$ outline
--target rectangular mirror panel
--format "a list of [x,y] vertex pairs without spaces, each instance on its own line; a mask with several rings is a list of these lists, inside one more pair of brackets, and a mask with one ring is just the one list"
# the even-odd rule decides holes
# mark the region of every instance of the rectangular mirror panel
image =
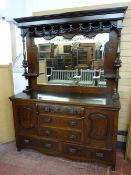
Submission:
[[39,69],[39,73],[43,73],[45,74],[40,74],[38,78],[37,79],[37,84],[60,84],[76,86],[91,86],[106,87],[106,80],[104,77],[104,51],[106,43],[109,41],[109,35],[108,33],[104,33],[102,34],[97,34],[95,37],[91,38],[86,38],[85,36],[81,35],[73,37],[71,40],[63,38],[58,36],[51,40],[46,40],[43,38],[35,38],[35,45],[37,46],[38,54]]

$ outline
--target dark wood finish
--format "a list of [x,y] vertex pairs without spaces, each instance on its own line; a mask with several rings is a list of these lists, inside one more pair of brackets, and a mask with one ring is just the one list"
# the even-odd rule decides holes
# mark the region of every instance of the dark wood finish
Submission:
[[[64,128],[62,127],[69,129],[69,128],[72,129],[70,128],[81,129],[82,127],[82,122],[83,122],[82,118],[77,118],[74,116],[68,117],[68,115],[65,116],[61,115],[52,115],[46,114],[40,115],[39,113],[39,126],[42,127],[44,125],[49,126],[60,127]],[[61,123],[60,121],[61,119]]]
[[[115,171],[116,153],[117,129],[118,117],[120,106],[118,90],[119,68],[121,66],[120,55],[120,41],[122,25],[122,21],[124,17],[124,13],[127,7],[120,7],[118,8],[104,9],[89,11],[65,13],[56,15],[41,16],[15,19],[18,25],[21,29],[23,41],[23,48],[24,46],[23,55],[24,55],[23,66],[25,69],[24,76],[28,79],[29,85],[26,89],[26,93],[21,93],[10,97],[13,107],[14,121],[16,140],[16,145],[19,152],[23,148],[32,148],[47,154],[58,156],[63,156],[75,160],[97,162],[104,163],[111,166]],[[99,33],[105,33],[109,33],[109,41],[106,45],[105,50],[104,67],[105,77],[107,80],[107,88],[74,86],[56,85],[37,85],[37,77],[39,74],[39,69],[37,55],[37,49],[34,44],[34,37],[43,37],[47,39],[50,39],[58,35],[67,38],[71,38],[77,34],[82,34],[91,38],[92,37]],[[27,50],[27,59],[26,56],[25,50]],[[27,49],[24,48],[26,44]]]
[[19,136],[21,143],[21,148],[32,148],[42,152],[45,152],[46,154],[55,155],[59,155],[59,142],[46,139],[46,138],[41,140],[38,138],[31,137],[25,136]]
[[65,141],[76,142],[82,143],[81,142],[82,138],[81,136],[81,132],[79,131],[69,129],[71,130],[67,130],[66,128],[66,130],[62,128],[58,129],[60,128],[56,127],[58,128],[54,127],[44,127],[46,126],[42,127],[41,126],[39,134],[44,137],[50,138],[53,139],[57,139]]
[[[23,53],[24,59],[23,65],[25,69],[24,75],[28,79],[29,85],[26,89],[27,91],[42,88],[37,83],[36,78],[39,74],[37,54],[37,49],[35,49],[34,41],[34,37],[43,37],[47,39],[51,39],[58,35],[67,38],[71,38],[75,35],[82,34],[91,38],[95,36],[99,33],[109,33],[109,42],[106,44],[104,58],[104,67],[105,77],[107,80],[107,92],[112,93],[115,101],[119,97],[118,92],[119,66],[121,66],[120,53],[120,42],[122,25],[122,21],[124,17],[124,13],[127,7],[118,7],[120,8],[101,9],[97,10],[73,12],[66,13],[55,15],[39,16],[35,17],[19,18],[15,19],[18,25],[21,29],[22,36],[23,40],[23,47],[25,48],[25,40],[26,37],[27,55],[27,60],[26,58],[25,49]],[[93,93],[97,93],[99,90],[99,88],[93,89]],[[69,87],[70,91],[72,91],[72,87]],[[45,90],[45,86],[41,89]],[[81,92],[81,88],[79,88],[79,92]],[[60,89],[63,90],[63,85]],[[74,90],[78,89],[76,86]],[[88,88],[86,88],[86,89],[88,93]],[[34,75],[35,73],[36,77]],[[28,72],[27,70],[28,67]]]
[[74,160],[89,161],[99,162],[107,164],[115,167],[116,142],[117,128],[118,112],[120,108],[120,104],[118,102],[114,102],[110,96],[97,95],[96,97],[89,95],[79,96],[79,94],[71,95],[58,94],[54,93],[55,97],[49,93],[34,92],[34,95],[30,94],[22,93],[17,95],[10,98],[13,103],[14,118],[15,124],[16,137],[16,141],[17,149],[19,150],[22,148],[32,148],[45,153],[53,155],[57,155],[66,157]]
[[[27,17],[19,18],[15,18],[15,21],[19,23],[26,22],[35,21],[39,21],[44,19],[45,20],[50,19],[54,19],[52,18],[57,19],[67,17],[74,17],[78,16],[77,17],[88,15],[92,16],[97,15],[110,14],[121,13],[126,12],[124,11],[128,8],[126,7],[118,7],[116,8],[112,8],[100,9],[94,10],[82,11],[72,12],[68,12],[60,14],[47,15],[41,16]],[[105,18],[108,19],[108,18],[109,17]]]

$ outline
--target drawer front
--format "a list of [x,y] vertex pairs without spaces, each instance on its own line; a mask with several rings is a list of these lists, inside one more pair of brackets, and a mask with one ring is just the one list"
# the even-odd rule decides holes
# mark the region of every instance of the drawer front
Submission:
[[39,134],[42,136],[49,138],[58,139],[59,138],[58,131],[54,129],[46,127],[41,128],[39,130]]
[[92,159],[92,152],[88,149],[84,147],[76,145],[71,144],[67,144],[63,143],[62,146],[62,153],[65,157],[75,160],[80,160],[84,161]]
[[40,129],[39,134],[42,136],[49,138],[55,139],[68,141],[75,142],[82,142],[82,139],[81,132],[70,130],[71,131],[61,129],[45,127],[41,128]]
[[56,105],[52,104],[43,104],[39,103],[38,105],[37,103],[37,112],[40,113],[49,113],[58,114],[56,113],[60,114],[65,115],[80,116],[83,116],[84,112],[84,108],[83,107],[71,106]]
[[94,160],[101,161],[103,161],[112,162],[113,158],[113,154],[112,151],[101,150],[99,149],[97,150],[93,150],[92,152],[93,156],[92,154]]
[[82,142],[82,139],[81,132],[71,131],[62,131],[64,132],[60,132],[60,139],[67,141],[76,142]]
[[81,160],[86,160],[84,161],[88,160],[99,162],[105,162],[109,164],[111,164],[113,159],[113,156],[112,151],[109,151],[97,149],[93,149],[89,148],[89,150],[87,147],[70,144],[67,144],[63,143],[62,146],[62,151],[65,157],[68,157],[72,159]]
[[83,120],[82,118],[68,117],[59,116],[49,115],[39,115],[39,126],[41,127],[42,125],[51,126],[59,127],[64,128],[64,127],[68,128],[72,128],[81,130],[82,128]]
[[51,152],[59,152],[59,146],[58,142],[55,141],[43,140],[44,139],[40,140],[35,139],[24,137],[22,137],[21,140],[22,146],[26,147],[29,148],[27,147],[32,148],[41,148],[39,149],[44,150],[48,152],[49,150],[49,154]]

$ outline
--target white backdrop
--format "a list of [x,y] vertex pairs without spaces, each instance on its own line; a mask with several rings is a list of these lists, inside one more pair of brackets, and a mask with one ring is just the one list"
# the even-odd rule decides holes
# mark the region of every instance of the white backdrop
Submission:
[[26,0],[26,9],[28,9],[27,15],[31,15],[31,12],[41,11],[57,9],[68,8],[78,7],[87,6],[99,5],[106,4],[118,3],[125,2],[131,2],[131,0]]
[[71,8],[76,7],[89,6],[107,4],[117,3],[126,2],[131,2],[131,0],[0,0],[0,15],[5,16],[10,19],[13,18],[19,17],[30,16],[32,15],[32,12],[41,11],[51,10],[56,9]]
[[8,23],[4,21],[0,20],[0,65],[5,65],[9,63],[10,62],[12,62],[11,47],[10,32],[10,27],[9,23]]

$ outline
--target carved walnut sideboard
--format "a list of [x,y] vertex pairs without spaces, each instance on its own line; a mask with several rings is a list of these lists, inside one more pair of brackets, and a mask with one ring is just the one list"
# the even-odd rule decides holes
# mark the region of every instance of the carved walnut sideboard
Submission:
[[[23,46],[23,66],[25,71],[24,75],[28,81],[28,85],[24,91],[9,98],[11,99],[13,105],[14,123],[15,127],[16,143],[17,148],[19,151],[24,148],[31,148],[50,155],[61,156],[75,160],[97,162],[104,163],[111,166],[113,171],[115,170],[118,117],[120,106],[118,90],[119,70],[121,65],[120,54],[120,42],[122,25],[122,21],[124,17],[124,13],[127,7],[121,7],[117,8],[103,9],[96,10],[75,12],[71,12],[60,14],[30,17],[20,18],[15,19],[16,22],[21,31]],[[37,78],[39,75],[39,68],[37,56],[37,49],[35,48],[34,39],[36,37],[45,37],[47,40],[58,36],[70,37],[78,34],[82,34],[88,37],[93,37],[99,33],[109,33],[109,42],[105,45],[104,64],[104,76],[107,81],[107,87],[88,87],[76,85],[72,86],[52,84],[54,85],[47,84],[41,85],[37,84]]]

